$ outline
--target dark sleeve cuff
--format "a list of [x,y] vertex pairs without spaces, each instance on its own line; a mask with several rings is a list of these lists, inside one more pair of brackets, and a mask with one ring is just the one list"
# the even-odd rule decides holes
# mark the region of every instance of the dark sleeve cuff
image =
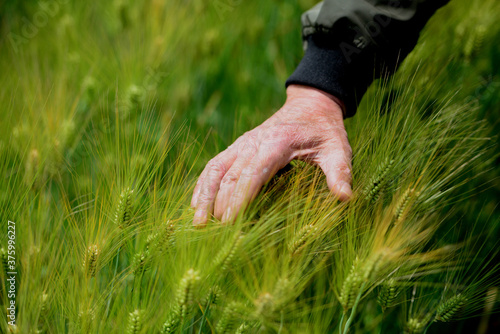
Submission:
[[343,101],[345,105],[345,118],[353,116],[356,112],[357,106],[359,102],[374,78],[374,74],[373,70],[374,66],[373,57],[366,57],[367,53],[364,49],[361,56],[357,53],[360,51],[353,46],[340,44],[333,46],[327,46],[332,44],[320,35],[311,35],[306,39],[307,43],[307,49],[303,58],[294,72],[286,82],[286,87],[292,84],[297,84],[314,87],[333,95]]

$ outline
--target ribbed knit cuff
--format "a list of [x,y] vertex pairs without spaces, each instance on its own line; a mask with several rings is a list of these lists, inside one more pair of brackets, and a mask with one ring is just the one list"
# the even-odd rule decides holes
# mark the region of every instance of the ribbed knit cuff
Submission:
[[[356,112],[358,104],[374,77],[373,67],[374,67],[373,61],[364,56],[360,57],[355,51],[345,55],[346,49],[342,50],[341,44],[331,47],[326,39],[319,35],[311,35],[306,39],[307,43],[307,48],[304,56],[294,73],[290,76],[286,82],[286,87],[292,84],[298,84],[313,87],[321,90],[333,95],[343,101],[346,108],[344,116],[345,118],[353,116]],[[347,51],[352,51],[352,49],[347,49]],[[367,54],[364,50],[363,54]]]

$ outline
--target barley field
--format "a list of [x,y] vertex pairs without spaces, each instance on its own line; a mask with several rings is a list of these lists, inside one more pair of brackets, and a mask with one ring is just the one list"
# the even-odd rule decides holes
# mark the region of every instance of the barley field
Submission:
[[0,1],[0,305],[0,333],[409,333],[498,333],[500,296],[500,176],[499,141],[500,121],[500,3],[496,0],[455,0],[437,12],[423,31],[418,45],[391,79],[375,81],[362,101],[356,116],[345,121],[353,151],[353,199],[347,203],[337,202],[329,192],[323,174],[315,167],[295,160],[268,183],[245,213],[229,226],[213,220],[204,228],[194,228],[190,199],[197,177],[208,160],[272,114],[285,101],[284,83],[302,57],[300,14],[317,2],[313,0],[267,1],[219,0],[122,0],[102,1],[42,0]]

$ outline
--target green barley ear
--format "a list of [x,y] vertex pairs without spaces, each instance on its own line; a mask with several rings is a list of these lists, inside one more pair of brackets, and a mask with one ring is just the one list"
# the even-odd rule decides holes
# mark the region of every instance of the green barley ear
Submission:
[[289,252],[290,252],[290,256],[293,256],[302,250],[302,249],[306,244],[308,239],[312,238],[317,231],[317,228],[315,227],[311,224],[310,224],[303,227],[295,234],[293,238],[290,242],[288,246]]
[[151,234],[147,237],[146,244],[147,249],[151,251],[151,254],[156,253],[161,253],[165,251],[174,245],[175,239],[174,240],[176,230],[174,224],[169,221],[165,222],[167,223],[163,223],[160,227],[160,231]]
[[395,280],[391,278],[383,283],[381,287],[380,291],[378,295],[377,301],[382,308],[382,312],[386,310],[386,308],[391,307],[398,296],[400,291],[397,285]]
[[477,24],[475,31],[476,37],[474,47],[474,51],[477,55],[480,52],[484,44],[484,40],[487,32],[487,29],[485,25],[483,24],[479,24],[478,26]]
[[161,333],[163,334],[167,334],[176,333],[180,325],[180,322],[178,318],[175,314],[171,314],[168,319],[163,325]]
[[241,305],[235,302],[231,302],[224,310],[222,315],[216,327],[216,333],[224,334],[229,333],[233,333],[238,317],[238,312]]
[[241,246],[244,237],[245,236],[241,234],[237,234],[235,238],[219,251],[215,258],[213,265],[214,268],[220,268],[219,274],[221,275],[227,271],[231,266],[233,262],[235,257]]
[[380,196],[383,189],[386,184],[388,174],[395,160],[391,160],[387,159],[378,167],[374,177],[371,178],[364,190],[363,193],[367,201],[372,202],[376,202]]
[[61,124],[59,131],[59,144],[60,146],[63,150],[67,148],[72,143],[76,133],[76,125],[73,119],[65,119]]
[[413,197],[417,197],[419,196],[419,192],[415,192],[415,188],[408,188],[403,194],[398,202],[395,209],[394,216],[394,217],[396,221],[397,222],[401,221],[410,201]]
[[100,253],[100,250],[97,244],[95,244],[88,247],[85,253],[83,263],[83,267],[87,276],[91,278],[96,276],[95,275],[97,270],[97,266]]
[[250,329],[250,326],[246,323],[242,323],[237,329],[235,332],[235,334],[244,334],[249,333]]
[[94,100],[97,94],[97,83],[94,77],[90,76],[86,76],[88,77],[85,77],[82,83],[82,89],[85,97],[90,101]]
[[280,278],[276,283],[273,291],[274,309],[276,310],[280,310],[288,304],[290,300],[294,298],[294,286],[291,281],[287,278]]
[[147,236],[146,243],[146,249],[149,250],[155,246],[155,243],[159,237],[159,233],[157,232],[153,232],[155,233],[151,233]]
[[209,304],[213,304],[216,305],[220,303],[220,301],[222,293],[222,289],[217,285],[211,287],[208,294],[204,300],[203,301],[203,305],[204,303],[205,307]]
[[95,314],[94,310],[90,308],[86,308],[86,309],[79,312],[77,321],[75,331],[79,333],[91,333],[91,330],[92,324],[95,319]]
[[8,324],[8,333],[11,334],[17,334],[19,333],[19,329],[18,329],[17,325],[13,324]]
[[436,321],[447,322],[451,321],[456,314],[463,309],[467,301],[467,298],[461,294],[457,294],[438,306],[437,312],[435,318]]
[[37,328],[37,333],[40,334],[44,333],[46,330],[47,319],[49,310],[48,307],[48,295],[44,292],[41,296],[40,305],[41,303],[40,311],[38,319]]
[[176,332],[183,322],[189,315],[191,313],[194,300],[194,292],[200,279],[199,273],[193,269],[189,269],[181,280],[178,288],[176,304],[172,312],[163,326],[162,333],[172,333]]
[[382,251],[374,254],[367,259],[366,258],[362,264],[358,257],[354,261],[350,271],[343,283],[339,297],[339,301],[345,310],[352,308],[359,294],[363,293],[362,288],[363,284],[377,277],[380,268],[382,267],[385,253]]
[[275,308],[275,304],[273,296],[269,293],[264,293],[259,296],[255,302],[256,310],[258,316],[266,318],[274,312]]
[[190,307],[192,306],[194,298],[194,291],[200,279],[199,273],[193,269],[189,269],[181,280],[180,285],[178,292],[178,296],[177,300],[180,312],[181,318],[185,319],[190,312]]
[[453,44],[455,49],[460,52],[462,47],[463,46],[466,34],[466,29],[463,23],[459,24],[455,27],[453,42]]
[[264,319],[271,319],[278,314],[293,300],[295,296],[294,287],[288,278],[282,278],[277,281],[273,290],[272,294],[267,292],[262,294],[254,301],[255,309],[255,313],[259,318]]
[[466,62],[469,63],[473,52],[474,50],[475,41],[475,37],[474,34],[469,34],[469,36],[464,44],[463,51],[463,53],[465,57]]
[[469,62],[474,55],[480,50],[483,44],[485,35],[487,31],[486,27],[483,25],[476,25],[475,28],[470,30],[469,37],[464,45],[464,54],[467,62]]
[[365,263],[361,266],[361,270],[362,276],[364,281],[367,281],[377,277],[380,269],[383,265],[387,253],[386,253],[384,249],[373,254],[365,260]]
[[145,89],[136,85],[132,84],[128,88],[122,101],[123,107],[124,107],[123,112],[121,115],[122,119],[126,119],[134,115],[140,107],[141,102],[143,102],[146,95]]
[[27,157],[25,165],[25,181],[26,185],[31,186],[37,188],[40,182],[37,176],[38,171],[40,164],[40,157],[39,153],[37,149],[32,149]]
[[419,334],[424,333],[424,332],[428,326],[431,321],[432,317],[432,316],[431,312],[426,315],[421,319],[419,318],[410,318],[407,322],[406,326],[405,331],[406,334]]
[[137,309],[135,310],[129,314],[129,319],[127,329],[127,334],[139,334],[142,328],[142,310]]
[[116,209],[115,218],[115,224],[122,228],[129,226],[131,218],[132,198],[133,191],[128,187],[122,191],[120,195],[120,199],[118,205]]
[[3,273],[5,277],[8,277],[7,272],[11,271],[8,268],[8,253],[6,249],[2,247],[0,250],[0,259],[3,270]]
[[132,266],[133,270],[133,272],[135,275],[144,273],[145,272],[150,268],[151,264],[150,259],[150,255],[148,250],[147,250],[143,252],[140,252],[134,255]]
[[359,260],[360,259],[356,258],[352,265],[349,273],[345,279],[343,283],[339,297],[339,303],[343,306],[344,310],[348,310],[353,306],[358,295],[360,291],[363,280],[362,274],[359,266]]

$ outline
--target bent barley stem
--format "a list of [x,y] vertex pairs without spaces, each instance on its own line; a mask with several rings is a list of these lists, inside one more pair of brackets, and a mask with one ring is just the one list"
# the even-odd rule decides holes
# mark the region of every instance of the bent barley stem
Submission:
[[349,317],[344,328],[343,334],[347,334],[349,329],[349,327],[353,320],[355,315],[356,309],[358,305],[362,295],[366,282],[364,282],[361,286],[361,287],[355,302],[351,310],[350,316]]
[[220,293],[220,288],[219,290],[218,286],[213,286],[215,287],[211,288],[207,298],[206,305],[203,312],[203,308],[200,304],[200,309],[202,312],[202,317],[200,321],[200,325],[199,327],[198,334],[202,334],[203,329],[208,318],[210,314],[212,304],[217,304],[218,299],[221,298],[217,295]]
[[340,320],[339,329],[339,333],[342,333],[343,329],[343,326],[342,325],[344,320],[345,314],[346,316],[346,313],[345,309],[342,313],[341,319]]

